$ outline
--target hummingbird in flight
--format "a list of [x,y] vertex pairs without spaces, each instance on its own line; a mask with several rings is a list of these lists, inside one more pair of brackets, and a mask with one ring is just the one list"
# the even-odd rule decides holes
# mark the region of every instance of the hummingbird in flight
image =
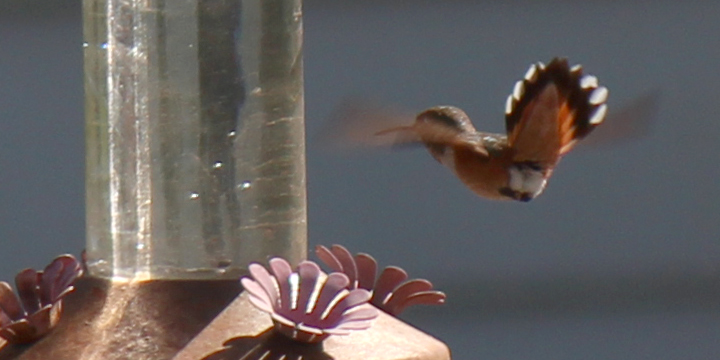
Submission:
[[566,58],[556,58],[546,65],[540,62],[531,65],[521,80],[517,81],[505,104],[505,120],[506,134],[500,134],[477,131],[463,110],[452,106],[436,106],[423,111],[417,115],[413,124],[394,127],[377,132],[376,136],[393,136],[392,145],[422,144],[436,160],[447,167],[473,192],[483,197],[496,200],[515,200],[525,202],[532,200],[542,193],[560,159],[604,120],[607,110],[608,89],[599,85],[596,76],[583,74],[581,65],[569,66]]

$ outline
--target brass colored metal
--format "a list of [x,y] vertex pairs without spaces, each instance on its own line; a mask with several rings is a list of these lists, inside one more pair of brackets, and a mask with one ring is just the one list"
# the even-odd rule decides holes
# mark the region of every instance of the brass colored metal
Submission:
[[181,360],[280,359],[313,359],[382,360],[386,359],[443,360],[450,359],[449,349],[442,342],[382,312],[370,329],[345,336],[332,336],[321,344],[311,345],[293,342],[271,331],[272,323],[268,315],[254,308],[245,293],[235,297],[240,290],[238,281],[163,280],[123,284],[102,279],[86,277],[77,281],[77,290],[66,297],[65,313],[56,329],[38,342],[30,346],[4,345],[0,351],[0,360],[122,360],[161,360],[168,359]]
[[272,323],[269,316],[253,307],[246,293],[243,293],[181,351],[172,360],[286,359],[288,360],[309,359],[366,360],[402,359],[427,360],[443,360],[450,359],[450,352],[446,345],[434,338],[383,312],[378,317],[372,327],[366,330],[353,332],[346,336],[331,336],[319,345],[305,344],[290,341],[271,331]]
[[0,353],[0,360],[16,359],[69,360],[79,359],[88,360],[155,360],[170,359],[223,310],[240,291],[239,283],[235,281],[164,280],[130,283],[120,283],[102,279],[87,277],[77,281],[76,290],[65,298],[63,315],[56,329],[31,346],[20,346],[5,344]]
[[83,0],[86,107],[87,267],[91,276],[77,280],[75,291],[64,298],[64,313],[55,329],[30,346],[0,344],[0,360],[116,360],[359,359],[450,359],[446,345],[383,312],[369,330],[331,337],[317,346],[294,343],[273,333],[270,316],[252,307],[238,280],[252,261],[265,261],[268,256],[281,256],[294,265],[307,257],[302,57],[302,0],[163,0]]

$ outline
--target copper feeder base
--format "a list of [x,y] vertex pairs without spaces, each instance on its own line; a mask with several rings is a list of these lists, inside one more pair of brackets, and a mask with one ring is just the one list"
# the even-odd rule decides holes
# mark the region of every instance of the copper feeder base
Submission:
[[332,336],[321,344],[309,345],[296,343],[274,334],[269,316],[252,307],[245,294],[237,297],[241,289],[238,281],[153,281],[133,283],[116,283],[86,276],[76,282],[76,291],[64,299],[64,315],[57,328],[36,343],[24,346],[5,344],[0,351],[0,360],[18,359],[23,360],[127,360],[161,360],[166,359],[189,360],[290,359],[382,360],[387,359],[443,360],[450,359],[450,352],[443,343],[382,312],[369,330],[355,332],[347,336]]

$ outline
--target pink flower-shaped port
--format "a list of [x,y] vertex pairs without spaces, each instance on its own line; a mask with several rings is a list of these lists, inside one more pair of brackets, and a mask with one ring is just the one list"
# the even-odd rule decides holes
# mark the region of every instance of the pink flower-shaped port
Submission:
[[424,279],[416,279],[408,280],[408,275],[403,269],[393,266],[386,267],[377,279],[375,279],[378,268],[377,262],[369,254],[359,253],[354,257],[346,248],[340,245],[334,245],[329,249],[321,245],[316,247],[316,255],[328,266],[334,270],[346,274],[350,281],[347,289],[365,289],[372,292],[371,304],[392,315],[396,316],[410,306],[421,304],[428,305],[444,304],[446,297],[444,293],[433,289],[432,283]]
[[345,274],[339,273],[324,274],[317,264],[311,261],[303,261],[296,267],[296,272],[292,272],[290,264],[282,258],[274,258],[269,261],[272,275],[261,265],[254,263],[249,266],[249,271],[252,278],[245,277],[240,280],[250,296],[250,301],[259,309],[270,314],[277,331],[295,340],[308,343],[315,343],[323,340],[330,335],[345,335],[354,330],[363,330],[369,328],[372,320],[376,318],[378,314],[376,309],[370,306],[364,306],[370,298],[370,293],[364,289],[346,290],[350,280]]
[[63,255],[58,257],[42,271],[36,271],[32,269],[26,269],[18,273],[15,279],[18,295],[16,296],[8,282],[0,282],[0,336],[11,343],[20,344],[29,343],[38,339],[55,327],[59,320],[62,312],[62,298],[74,289],[72,285],[75,279],[82,274],[81,266],[72,255]]

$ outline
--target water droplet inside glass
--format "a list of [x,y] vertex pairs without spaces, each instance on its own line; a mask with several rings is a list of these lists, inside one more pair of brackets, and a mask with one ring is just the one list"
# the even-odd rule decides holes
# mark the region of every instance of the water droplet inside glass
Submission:
[[213,164],[213,168],[216,169],[218,169],[222,167],[223,165],[223,163],[219,161],[217,161],[217,162]]
[[137,244],[136,247],[136,249],[141,250],[142,250],[146,247],[145,246],[144,244]]
[[189,197],[190,197],[191,200],[194,200],[199,198],[199,194],[196,192],[191,192]]
[[227,136],[229,137],[233,137],[236,136],[236,132],[237,131],[233,130],[229,132]]
[[89,44],[88,42],[83,42],[82,46],[84,47],[82,48],[86,48],[90,45]]
[[102,49],[106,49],[108,48],[108,44],[106,43],[102,43],[101,46]]
[[252,187],[250,186],[252,185],[250,181],[243,181],[239,186],[240,189],[242,190],[246,190]]
[[252,95],[256,95],[261,93],[262,92],[262,88],[260,87],[255,87],[251,92]]

